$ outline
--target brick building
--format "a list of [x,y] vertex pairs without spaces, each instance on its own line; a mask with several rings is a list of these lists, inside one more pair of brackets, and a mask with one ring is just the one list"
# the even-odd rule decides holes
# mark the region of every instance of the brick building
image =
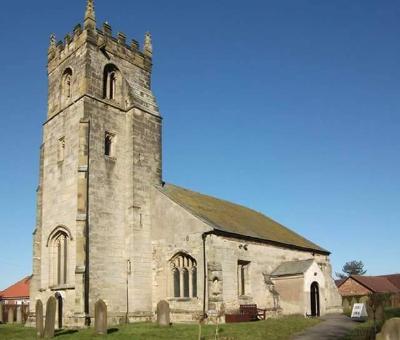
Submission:
[[390,295],[390,300],[388,301],[388,305],[394,307],[400,307],[400,274],[392,274],[390,275],[372,276],[352,275],[345,279],[337,281],[338,290],[342,297],[344,308],[348,308],[357,302],[364,302],[368,301],[368,295],[375,293],[386,294]]
[[29,304],[29,296],[30,283],[32,276],[28,276],[12,285],[0,292],[0,303],[7,304],[11,304],[18,305],[25,304],[25,305]]

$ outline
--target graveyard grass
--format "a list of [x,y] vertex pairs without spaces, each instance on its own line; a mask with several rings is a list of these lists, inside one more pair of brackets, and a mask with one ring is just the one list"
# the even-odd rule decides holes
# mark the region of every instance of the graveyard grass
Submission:
[[[160,340],[164,339],[183,340],[198,339],[198,325],[194,324],[175,324],[170,327],[161,327],[153,323],[134,323],[136,324],[123,325],[111,328],[108,328],[108,336],[95,336],[93,328],[78,331],[69,329],[61,331],[56,331],[56,339],[62,340],[77,339],[100,339],[102,338],[139,340],[146,339],[155,339]],[[277,319],[270,319],[263,321],[245,323],[225,324],[219,325],[219,339],[234,340],[250,339],[253,340],[261,339],[280,340],[288,339],[294,334],[299,332],[320,322],[318,319],[308,319],[301,316],[290,316]],[[35,329],[16,325],[0,325],[0,339],[8,339],[12,340],[25,339],[36,339]],[[215,339],[215,325],[202,326],[202,335],[207,340]]]

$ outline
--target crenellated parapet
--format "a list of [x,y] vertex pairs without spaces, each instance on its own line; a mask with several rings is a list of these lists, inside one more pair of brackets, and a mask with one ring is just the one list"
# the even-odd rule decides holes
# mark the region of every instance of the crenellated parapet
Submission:
[[50,43],[48,51],[48,67],[49,73],[57,67],[80,48],[86,44],[90,44],[95,46],[105,54],[111,54],[116,57],[121,58],[141,68],[146,71],[151,72],[152,66],[152,54],[153,48],[150,33],[146,33],[144,39],[143,50],[141,50],[138,41],[132,39],[128,45],[127,41],[127,37],[125,33],[119,31],[114,37],[111,26],[107,21],[102,25],[101,29],[96,28],[96,23],[93,0],[88,0],[83,27],[81,24],[76,25],[72,32],[65,35],[64,39],[57,42],[54,33],[50,38]]

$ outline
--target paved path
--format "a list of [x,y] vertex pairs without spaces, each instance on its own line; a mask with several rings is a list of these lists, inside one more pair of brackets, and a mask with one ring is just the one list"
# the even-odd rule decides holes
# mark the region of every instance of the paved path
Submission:
[[310,328],[299,334],[294,337],[293,340],[324,340],[339,339],[347,334],[350,330],[359,324],[348,317],[341,314],[330,314],[332,315],[327,315],[321,318],[324,321],[315,326]]

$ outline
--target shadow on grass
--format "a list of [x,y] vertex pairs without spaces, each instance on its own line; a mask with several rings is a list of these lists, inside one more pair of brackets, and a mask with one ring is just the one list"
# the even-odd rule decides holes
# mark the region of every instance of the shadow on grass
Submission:
[[118,332],[118,328],[111,328],[107,330],[107,334],[111,334],[117,332]]
[[78,332],[78,330],[70,329],[60,329],[62,330],[57,330],[56,329],[55,334],[56,338],[58,336],[68,335],[73,334]]

